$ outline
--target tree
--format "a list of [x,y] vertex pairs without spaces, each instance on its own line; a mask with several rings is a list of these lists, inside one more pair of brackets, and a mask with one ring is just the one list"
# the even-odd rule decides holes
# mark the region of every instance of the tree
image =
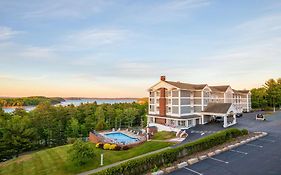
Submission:
[[69,122],[68,129],[68,136],[72,138],[77,138],[79,137],[80,125],[77,119],[73,118],[71,118]]
[[128,124],[131,128],[133,125],[133,123],[138,113],[138,110],[134,108],[126,108],[128,109],[124,109],[123,113],[124,111],[124,116],[126,117],[128,121]]
[[281,92],[280,94],[280,87],[278,85],[277,81],[273,80],[275,79],[270,79],[267,81],[266,82],[264,86],[266,90],[267,94],[268,100],[270,104],[274,109],[275,112],[276,103],[279,100]]
[[97,107],[95,114],[96,117],[98,121],[95,127],[96,130],[101,130],[106,129],[105,117],[105,113],[102,106],[98,106],[100,107]]
[[94,159],[95,155],[94,149],[93,148],[93,144],[89,142],[84,142],[80,140],[78,140],[74,142],[74,143],[71,147],[68,152],[69,153],[69,157],[68,157],[70,161],[74,163],[76,165],[83,165],[90,161]]
[[268,104],[266,97],[267,95],[266,90],[263,86],[262,88],[255,88],[251,90],[251,95],[252,107],[255,108],[265,108]]
[[29,150],[35,145],[34,142],[36,136],[35,129],[31,124],[31,122],[29,118],[25,116],[23,117],[16,115],[14,115],[8,120],[4,123],[4,126],[2,126],[3,140],[8,145],[9,151],[9,152],[13,153],[18,156],[19,154],[20,153],[24,151]]

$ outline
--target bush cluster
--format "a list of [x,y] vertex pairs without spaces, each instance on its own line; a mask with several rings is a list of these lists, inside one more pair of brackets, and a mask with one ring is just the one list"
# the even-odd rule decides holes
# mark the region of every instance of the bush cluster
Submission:
[[117,151],[121,150],[121,147],[119,145],[115,144],[105,143],[106,144],[101,143],[97,143],[96,146],[96,148],[100,148],[106,150],[117,150]]
[[160,167],[166,164],[172,163],[178,159],[192,154],[197,152],[202,151],[221,144],[226,142],[232,139],[249,133],[247,130],[241,130],[234,128],[230,128],[205,137],[178,147],[169,149],[158,153],[153,154],[143,157],[131,160],[116,166],[107,169],[99,172],[95,173],[95,175],[124,175],[139,174],[143,174],[155,167]]

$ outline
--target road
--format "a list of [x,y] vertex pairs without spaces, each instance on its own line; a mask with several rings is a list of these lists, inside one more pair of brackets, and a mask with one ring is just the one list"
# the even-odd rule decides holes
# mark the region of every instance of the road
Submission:
[[[274,114],[267,118],[267,121],[255,121],[255,113],[249,113],[238,119],[238,123],[235,127],[242,128],[246,128],[252,131],[264,131],[268,133],[268,136],[262,138],[245,145],[243,145],[234,149],[220,154],[213,157],[192,165],[185,167],[174,172],[169,175],[235,175],[252,175],[250,174],[259,175],[281,175],[281,112],[279,112]],[[207,128],[211,130],[213,129],[216,130],[218,126],[217,125],[211,126],[211,125]]]

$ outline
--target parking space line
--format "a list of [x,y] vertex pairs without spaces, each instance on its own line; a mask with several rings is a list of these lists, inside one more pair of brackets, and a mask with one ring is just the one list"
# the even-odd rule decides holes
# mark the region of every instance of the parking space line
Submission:
[[276,140],[266,139],[262,138],[264,139],[258,139],[258,140],[271,142],[274,143],[275,141]]
[[228,164],[229,162],[222,160],[211,157],[208,158],[214,160]]
[[194,173],[198,174],[199,175],[204,175],[201,173],[186,167],[182,167],[185,169]]
[[263,148],[263,146],[259,145],[251,144],[247,143],[249,144],[244,144],[246,145],[256,147]]
[[236,150],[230,150],[230,151],[242,154],[247,155],[248,153]]

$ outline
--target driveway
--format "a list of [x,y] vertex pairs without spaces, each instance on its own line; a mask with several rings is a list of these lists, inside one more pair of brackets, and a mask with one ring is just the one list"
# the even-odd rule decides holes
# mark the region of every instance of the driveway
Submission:
[[[269,117],[268,116],[266,121],[259,121],[255,120],[255,117],[257,113],[265,113],[263,112],[253,112],[251,113],[244,113],[242,117],[238,118],[237,119],[237,124],[230,127],[228,128],[238,128],[242,129],[245,128],[252,132],[256,131],[275,132],[275,129],[272,129],[272,125],[278,125],[278,122],[271,122],[280,120],[281,122],[281,112],[277,112]],[[223,123],[217,123],[213,122],[203,125],[198,125],[194,127],[187,130],[185,131],[188,133],[188,137],[180,143],[176,145],[174,147],[184,144],[188,142],[192,142],[193,141],[211,134],[219,131],[227,128],[223,128]]]
[[238,124],[232,127],[246,128],[252,131],[264,131],[269,133],[268,136],[261,138],[257,140],[241,146],[234,149],[220,154],[213,157],[192,165],[185,167],[174,172],[169,175],[200,175],[204,174],[209,175],[234,175],[238,174],[245,175],[251,174],[260,175],[268,174],[275,175],[280,175],[281,173],[281,116],[281,112],[279,112],[274,114],[267,118],[267,121],[255,121],[255,113],[250,113],[244,114],[244,116],[238,119]]

